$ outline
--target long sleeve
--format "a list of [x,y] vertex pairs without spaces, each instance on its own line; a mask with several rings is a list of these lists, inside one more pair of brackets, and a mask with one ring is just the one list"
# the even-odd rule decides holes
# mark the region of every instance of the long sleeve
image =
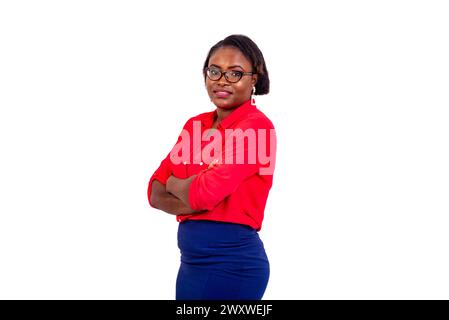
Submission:
[[[150,179],[147,191],[147,195],[150,206],[155,207],[151,202],[151,194],[152,184],[154,180],[158,180],[160,182],[165,185],[168,179],[173,173],[173,167],[171,163],[170,154],[171,156],[171,150],[167,155],[161,162],[159,166],[153,174]],[[183,131],[181,131],[175,144],[175,147],[182,139]],[[185,130],[191,121],[193,119],[191,118],[183,125],[183,130]]]
[[253,165],[241,164],[222,164],[215,168],[200,172],[191,183],[189,190],[189,203],[192,209],[197,210],[204,209],[211,210],[227,196],[234,192],[242,182],[248,177],[257,174],[258,166],[254,164]]
[[158,180],[160,182],[165,185],[172,172],[171,170],[169,160],[170,162],[170,152],[161,162],[159,166],[153,174],[150,179],[147,192],[148,200],[151,207],[155,208],[153,204],[151,202],[151,194],[152,184],[154,180]]
[[[196,210],[204,209],[211,210],[219,203],[232,193],[236,191],[243,181],[249,177],[260,174],[261,164],[259,156],[261,149],[259,143],[265,143],[260,139],[260,129],[264,129],[261,133],[265,135],[264,140],[266,141],[263,149],[268,150],[272,150],[270,143],[275,145],[275,141],[266,136],[274,132],[274,128],[270,121],[260,121],[260,119],[252,119],[252,121],[246,121],[239,126],[242,131],[249,129],[253,130],[256,134],[252,137],[256,141],[251,144],[247,141],[244,143],[240,144],[240,148],[232,148],[233,152],[226,155],[226,159],[222,159],[222,163],[208,170],[201,171],[192,182],[189,188],[189,203],[191,207]],[[233,160],[243,153],[249,159],[251,154],[255,156],[255,161],[245,161],[243,164]],[[225,148],[234,141],[225,140]],[[227,135],[224,139],[228,139]],[[228,157],[232,157],[230,161]]]

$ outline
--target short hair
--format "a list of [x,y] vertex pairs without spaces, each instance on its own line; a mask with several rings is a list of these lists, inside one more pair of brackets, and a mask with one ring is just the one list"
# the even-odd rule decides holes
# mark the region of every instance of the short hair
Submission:
[[204,63],[203,70],[204,79],[206,80],[206,69],[208,66],[210,58],[217,49],[225,47],[233,47],[239,50],[252,64],[252,72],[254,72],[259,76],[255,85],[255,95],[263,95],[269,93],[269,87],[270,83],[267,69],[263,55],[257,45],[247,36],[238,34],[234,34],[229,36],[215,44],[209,51],[209,52]]

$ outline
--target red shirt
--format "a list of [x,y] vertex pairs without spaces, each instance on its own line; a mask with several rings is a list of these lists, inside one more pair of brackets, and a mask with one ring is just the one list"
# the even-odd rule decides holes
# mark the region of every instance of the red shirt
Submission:
[[[276,150],[276,139],[274,127],[269,118],[248,100],[236,109],[218,124],[216,132],[212,136],[216,134],[220,135],[222,142],[217,138],[215,146],[221,145],[221,151],[213,155],[211,144],[215,139],[205,137],[204,131],[211,128],[217,115],[217,111],[203,113],[189,119],[186,123],[176,145],[178,152],[182,144],[189,151],[188,156],[184,156],[184,161],[180,162],[179,153],[170,152],[161,163],[150,179],[148,189],[148,199],[152,207],[150,200],[152,182],[156,179],[165,185],[170,175],[184,179],[196,174],[190,186],[188,199],[191,208],[197,210],[204,209],[208,211],[193,214],[177,215],[177,221],[181,222],[187,220],[210,220],[243,224],[248,225],[259,231],[264,217],[264,211],[269,191],[272,185]],[[211,169],[207,169],[211,160],[205,154],[204,148],[209,145],[208,151],[219,160],[219,164]],[[230,139],[237,136],[239,132],[246,132],[241,137],[240,143],[236,142],[240,138]]]

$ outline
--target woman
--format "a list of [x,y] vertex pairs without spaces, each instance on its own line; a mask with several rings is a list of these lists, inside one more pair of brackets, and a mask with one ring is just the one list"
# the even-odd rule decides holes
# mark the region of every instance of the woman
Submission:
[[203,74],[208,95],[217,110],[200,114],[187,120],[176,144],[151,177],[148,188],[148,198],[151,206],[176,216],[179,223],[178,243],[181,253],[181,261],[176,284],[176,299],[190,300],[195,299],[261,299],[265,291],[269,277],[269,263],[263,244],[258,235],[261,228],[267,197],[272,184],[275,156],[275,134],[273,124],[255,105],[252,95],[263,95],[269,93],[269,77],[262,53],[251,39],[242,35],[232,35],[219,42],[211,48],[204,63]]

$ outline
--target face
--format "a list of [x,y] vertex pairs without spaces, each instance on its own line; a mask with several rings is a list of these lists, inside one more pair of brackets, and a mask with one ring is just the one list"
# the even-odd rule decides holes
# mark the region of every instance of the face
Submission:
[[[227,109],[231,109],[239,106],[251,98],[252,90],[257,80],[257,75],[243,75],[239,81],[235,83],[227,81],[224,75],[217,81],[210,80],[206,75],[206,89],[211,100],[218,108]],[[238,49],[231,47],[223,47],[216,50],[211,56],[209,60],[208,67],[214,67],[224,72],[229,71],[252,72],[252,66],[250,61]]]

